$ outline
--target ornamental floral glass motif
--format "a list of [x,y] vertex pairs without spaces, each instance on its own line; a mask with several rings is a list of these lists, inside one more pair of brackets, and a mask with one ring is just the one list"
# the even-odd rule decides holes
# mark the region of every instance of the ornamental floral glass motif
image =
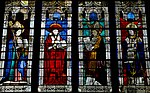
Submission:
[[131,1],[123,1],[125,2],[116,1],[116,15],[117,39],[118,57],[119,61],[120,59],[122,60],[117,62],[119,62],[119,77],[120,85],[124,86],[126,87],[122,87],[122,91],[123,91],[128,88],[125,86],[131,86],[135,87],[135,85],[137,89],[144,88],[146,88],[147,85],[149,85],[149,80],[148,78],[150,73],[149,71],[150,65],[148,60],[146,59],[149,59],[148,44],[147,36],[147,32],[146,27],[147,29],[146,22],[145,5],[143,1],[139,1],[135,2]]
[[[106,2],[92,1],[82,1],[80,2],[79,3],[78,11],[79,13],[79,21],[78,25],[79,29],[78,33],[79,51],[79,92],[109,92],[111,88],[110,85],[111,85],[110,78],[110,55],[109,30],[109,26],[108,22],[109,20],[107,3]],[[102,87],[105,86],[107,87]]]
[[31,63],[33,47],[33,43],[34,29],[33,31],[34,23],[33,25],[34,19],[34,1],[26,1],[14,0],[12,1],[6,1],[5,6],[4,21],[2,39],[0,65],[0,89],[1,87],[0,92],[30,92],[31,90],[31,85],[30,87],[31,81],[31,69],[32,61]]
[[70,92],[72,91],[71,86],[71,19],[72,15],[71,4],[73,2],[69,1],[58,1],[54,0],[52,1],[43,1],[42,4],[42,19],[41,28],[42,26],[41,35],[41,42],[40,47],[41,45],[40,52],[40,62],[39,69],[40,67],[39,74],[39,86],[38,91],[41,92]]

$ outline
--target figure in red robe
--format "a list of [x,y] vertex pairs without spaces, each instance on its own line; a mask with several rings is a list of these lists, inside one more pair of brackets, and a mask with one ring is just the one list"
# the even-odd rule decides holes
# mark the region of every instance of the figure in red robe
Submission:
[[66,52],[66,42],[64,39],[63,41],[59,33],[59,32],[63,30],[60,24],[55,24],[57,23],[50,25],[50,28],[48,30],[50,33],[48,37],[46,38],[44,52],[44,84],[47,85],[63,85],[67,84],[67,78],[65,73],[64,75],[64,63]]

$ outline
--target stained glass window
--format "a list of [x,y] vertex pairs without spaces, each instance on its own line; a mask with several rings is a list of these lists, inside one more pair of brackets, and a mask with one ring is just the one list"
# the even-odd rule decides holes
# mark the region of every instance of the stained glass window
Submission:
[[0,84],[1,89],[0,92],[30,92],[31,90],[31,69],[32,63],[31,58],[32,60],[33,41],[34,32],[33,28],[34,16],[34,1],[23,1],[17,0],[15,1],[6,1],[5,4],[4,22],[3,26],[2,43],[1,48],[0,75]]
[[115,2],[116,8],[116,19],[117,43],[117,50],[118,59],[121,61],[118,61],[119,74],[119,78],[120,86],[124,86],[122,88],[123,91],[127,90],[127,92],[129,88],[137,88],[134,90],[138,90],[142,88],[145,90],[146,86],[149,85],[149,78],[148,80],[149,74],[149,67],[150,69],[149,61],[146,59],[149,59],[148,44],[147,36],[147,32],[146,27],[147,29],[146,22],[145,5],[143,1],[135,1],[137,2],[131,1],[125,1],[123,2],[117,1]]
[[71,86],[71,25],[72,10],[71,7],[71,1],[58,1],[55,0],[51,1],[43,1],[42,4],[42,19],[41,28],[42,26],[41,32],[40,52],[39,79],[39,86],[38,91],[41,92],[70,92],[72,91]]
[[[149,92],[150,78],[149,49],[148,38],[149,34],[148,29],[148,18],[149,12],[148,11],[149,7],[146,0],[127,0],[129,1],[118,0],[110,2],[109,1],[91,0],[40,0],[3,0],[5,4],[1,12],[5,12],[2,18],[2,25],[0,25],[1,32],[0,51],[0,92],[46,92],[95,92],[108,93],[119,90],[122,93],[145,93]],[[36,6],[37,10],[34,10]],[[33,51],[35,50],[41,50],[39,51]],[[115,39],[117,42],[114,43]]]
[[79,15],[78,23],[79,31],[78,29],[79,55],[79,92],[110,92],[111,86],[110,88],[111,83],[110,78],[110,44],[109,39],[110,41],[109,32],[109,25],[108,23],[109,21],[108,6],[106,2],[94,1],[81,1],[80,3],[79,1],[78,13],[79,11],[78,17]]

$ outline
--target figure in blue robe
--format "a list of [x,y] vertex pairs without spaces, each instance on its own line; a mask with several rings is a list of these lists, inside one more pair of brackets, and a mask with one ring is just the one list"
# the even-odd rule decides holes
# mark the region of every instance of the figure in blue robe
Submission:
[[144,77],[144,84],[147,85],[147,81],[146,68],[146,64],[144,60],[145,56],[144,51],[144,44],[141,39],[140,37],[136,37],[134,38],[131,36],[130,36],[126,38],[125,41],[122,42],[123,54],[123,63],[124,61],[123,66],[124,70],[123,70],[124,72],[124,76],[126,76],[124,80],[124,85],[132,84],[133,79],[130,81],[131,78],[129,77],[134,77],[134,79],[137,77]]
[[[26,45],[28,45],[28,38],[26,38],[29,34],[29,30],[25,29],[24,31],[21,29],[17,27],[11,28],[9,27],[18,26],[23,27],[23,26],[25,27],[29,25],[27,24],[29,21],[28,19],[23,21],[22,21],[21,17],[22,18],[20,14],[18,12],[16,19],[18,20],[14,20],[10,18],[12,17],[10,15],[9,22],[13,23],[12,24],[12,26],[10,26],[10,23],[9,23],[7,35],[7,44],[6,49],[7,51],[6,56],[6,60],[4,64],[4,71],[3,76],[0,82],[1,83],[5,82],[6,81],[18,81],[23,80],[21,81],[26,81],[27,77],[26,66],[27,68],[28,51],[28,47],[24,47],[25,44]],[[20,43],[16,40],[18,40],[22,41],[22,47],[19,47]],[[16,36],[16,35],[20,29],[21,33],[19,36]],[[20,73],[21,77],[17,74],[18,73]],[[14,77],[17,75],[18,78]],[[17,79],[20,77],[20,80]],[[17,69],[17,73],[16,71],[15,69]],[[24,42],[25,39],[26,42]],[[23,43],[23,42],[26,43],[24,44]],[[20,25],[15,25],[18,24]],[[18,17],[19,15],[19,19]],[[21,39],[18,39],[19,38]]]

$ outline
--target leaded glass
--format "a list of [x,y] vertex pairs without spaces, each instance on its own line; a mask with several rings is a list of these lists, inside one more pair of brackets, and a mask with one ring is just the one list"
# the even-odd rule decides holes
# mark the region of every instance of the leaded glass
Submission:
[[0,65],[0,88],[1,86],[0,92],[31,92],[31,77],[32,57],[33,45],[34,29],[33,31],[34,23],[33,25],[34,19],[34,1],[26,1],[15,0],[11,1],[6,1],[5,6],[4,21],[2,39]]
[[145,5],[143,1],[125,1],[123,2],[117,1],[115,2],[116,6],[116,22],[117,42],[117,50],[118,59],[121,61],[118,61],[119,75],[119,81],[121,86],[124,86],[122,87],[122,91],[123,91],[133,88],[133,92],[135,88],[135,90],[139,90],[141,88],[145,90],[146,86],[149,85],[149,78],[148,80],[149,74],[149,61],[146,59],[149,59],[148,44],[147,36],[147,32],[146,27],[147,29],[146,22]]
[[40,62],[39,69],[40,67],[39,76],[39,92],[70,92],[72,91],[71,86],[71,44],[71,20],[72,14],[71,5],[71,1],[58,1],[52,0],[54,1],[43,1],[42,4],[42,18],[41,27],[42,27],[41,31],[40,54]]
[[109,26],[108,22],[109,20],[108,7],[106,2],[94,1],[80,1],[78,7],[79,5],[78,10],[79,14],[77,15],[79,16],[78,23],[78,38],[79,46],[78,44],[79,52],[79,92],[109,92],[111,91],[110,70],[110,47]]

